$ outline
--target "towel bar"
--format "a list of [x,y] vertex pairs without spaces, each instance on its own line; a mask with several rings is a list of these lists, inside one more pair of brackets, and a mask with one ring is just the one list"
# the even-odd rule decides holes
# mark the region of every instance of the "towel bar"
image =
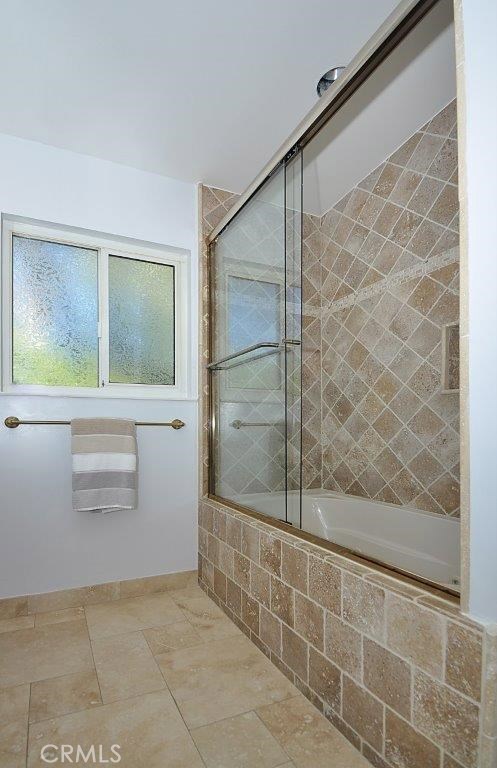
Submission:
[[[5,426],[12,429],[22,425],[70,425],[71,421],[59,420],[22,420],[14,416],[9,416],[4,421]],[[175,419],[170,422],[135,422],[137,426],[168,426],[173,428],[174,430],[178,430],[185,426],[184,422],[178,419]]]

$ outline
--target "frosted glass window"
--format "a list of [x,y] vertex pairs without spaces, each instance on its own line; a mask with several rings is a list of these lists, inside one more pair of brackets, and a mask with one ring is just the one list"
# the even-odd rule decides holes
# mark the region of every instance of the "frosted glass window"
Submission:
[[229,352],[234,352],[263,340],[268,341],[279,341],[280,335],[280,298],[283,291],[281,286],[272,282],[234,276],[229,276],[228,324]]
[[129,245],[123,254],[121,242],[97,237],[92,234],[6,220],[2,228],[2,263],[3,289],[8,300],[5,310],[12,321],[3,325],[4,361],[1,386],[7,390],[28,393],[97,396],[182,398],[187,396],[189,344],[185,334],[188,302],[188,261],[186,255],[156,248]]
[[175,384],[174,271],[174,266],[110,255],[109,260],[109,379],[110,383],[161,385],[171,385]]
[[[279,283],[229,275],[228,280],[228,308],[227,319],[229,352],[234,352],[262,341],[279,341],[282,335],[282,306],[284,288]],[[273,390],[281,387],[281,363],[277,357],[268,356],[260,360],[247,359],[246,364],[238,366],[228,372],[227,381],[230,388],[242,389]]]
[[92,249],[14,235],[12,239],[12,287],[13,291],[12,314],[13,327],[12,352],[12,383],[55,386],[98,387],[98,252]]

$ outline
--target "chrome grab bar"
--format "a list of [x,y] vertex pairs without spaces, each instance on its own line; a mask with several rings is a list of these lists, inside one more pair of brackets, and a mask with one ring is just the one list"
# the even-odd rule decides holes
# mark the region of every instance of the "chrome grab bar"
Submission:
[[[287,344],[300,345],[301,341],[292,339],[284,339],[280,342],[270,342],[266,341],[255,344],[238,351],[211,363],[207,364],[207,369],[212,370],[225,370],[261,357],[271,354],[275,354],[280,351],[285,349]],[[261,348],[268,348],[271,350],[253,358],[249,361],[243,361],[230,366],[221,367],[221,364],[235,359],[239,357]]]
[[207,365],[207,368],[211,370],[222,370],[226,369],[218,367],[223,363],[233,360],[241,356],[261,348],[271,348],[278,351],[283,348],[279,342],[259,342],[259,343],[249,346],[229,355]]

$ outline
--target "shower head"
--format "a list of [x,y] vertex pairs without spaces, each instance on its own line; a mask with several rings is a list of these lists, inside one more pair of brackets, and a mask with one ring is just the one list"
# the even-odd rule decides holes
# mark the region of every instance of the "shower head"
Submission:
[[336,81],[340,74],[345,68],[344,66],[336,66],[327,71],[320,79],[318,83],[316,88],[318,96],[321,97],[330,86]]

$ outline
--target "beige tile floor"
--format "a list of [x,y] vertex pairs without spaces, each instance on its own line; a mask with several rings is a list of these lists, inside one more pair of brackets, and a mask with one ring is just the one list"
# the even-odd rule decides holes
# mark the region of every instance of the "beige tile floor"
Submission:
[[60,745],[81,746],[85,755],[93,744],[98,761],[100,744],[104,760],[115,756],[109,747],[120,745],[121,768],[357,768],[369,765],[332,725],[295,688],[196,585],[189,588],[77,608],[40,613],[33,616],[0,621],[0,768],[33,768],[49,764],[40,756],[43,745],[57,745],[59,752],[44,751],[45,757],[60,765]]

